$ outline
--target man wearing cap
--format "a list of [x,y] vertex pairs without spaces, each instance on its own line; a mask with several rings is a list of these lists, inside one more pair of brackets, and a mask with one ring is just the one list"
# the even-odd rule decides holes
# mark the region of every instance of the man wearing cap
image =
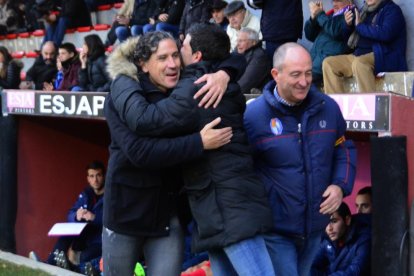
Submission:
[[260,34],[259,37],[262,38],[260,31],[260,19],[250,13],[245,7],[243,1],[233,1],[227,5],[227,6],[224,10],[224,15],[228,18],[229,22],[229,26],[227,28],[227,33],[230,39],[231,43],[231,50],[234,50],[237,45],[237,35],[242,27],[247,27],[256,31]]
[[226,31],[228,26],[229,22],[225,15],[224,14],[224,10],[227,5],[228,5],[226,1],[220,0],[213,0],[212,4],[211,5],[211,14],[212,18],[210,19],[210,23],[214,23],[219,24],[222,28],[222,29]]

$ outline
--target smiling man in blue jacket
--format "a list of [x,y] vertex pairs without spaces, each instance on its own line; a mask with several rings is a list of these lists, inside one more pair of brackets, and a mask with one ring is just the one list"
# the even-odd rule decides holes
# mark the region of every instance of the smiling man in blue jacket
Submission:
[[321,236],[329,220],[328,214],[333,213],[340,205],[343,197],[352,191],[355,174],[356,153],[351,141],[345,139],[346,124],[338,106],[334,100],[311,87],[312,77],[312,62],[308,51],[297,43],[286,43],[278,48],[274,56],[271,74],[274,80],[266,85],[262,95],[248,105],[244,117],[244,123],[250,143],[253,148],[256,171],[265,184],[273,214],[274,232],[266,237],[267,246],[277,275],[308,275],[314,257],[319,247]]

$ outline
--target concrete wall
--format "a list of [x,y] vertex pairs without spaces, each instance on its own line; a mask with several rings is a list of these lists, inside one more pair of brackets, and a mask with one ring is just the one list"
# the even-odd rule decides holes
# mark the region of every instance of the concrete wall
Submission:
[[[394,0],[394,2],[400,6],[404,14],[406,22],[408,40],[406,57],[407,57],[408,66],[410,71],[414,71],[414,7],[412,0]],[[309,0],[302,0],[303,5],[304,21],[306,21],[309,17],[309,10],[308,6]],[[332,7],[332,0],[322,0],[323,3],[326,10]],[[311,43],[304,38],[300,43],[301,43],[307,47],[311,47]],[[354,0],[357,6],[362,6],[364,0]],[[261,11],[259,10],[251,10],[254,14],[260,17]],[[277,1],[275,0],[269,0],[272,1]],[[230,0],[227,1],[231,2]]]

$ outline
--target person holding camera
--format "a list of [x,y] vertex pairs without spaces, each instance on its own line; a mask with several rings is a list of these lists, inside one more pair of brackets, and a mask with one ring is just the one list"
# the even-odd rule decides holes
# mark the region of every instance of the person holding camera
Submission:
[[351,2],[351,0],[333,0],[332,2],[333,8],[325,12],[321,1],[309,2],[310,18],[305,23],[304,31],[307,39],[313,43],[312,47],[310,52],[313,64],[312,70],[313,80],[314,83],[320,83],[322,80],[322,63],[325,58],[329,56],[344,54],[349,51],[346,42],[342,37],[342,31],[346,23],[344,13],[354,7]]

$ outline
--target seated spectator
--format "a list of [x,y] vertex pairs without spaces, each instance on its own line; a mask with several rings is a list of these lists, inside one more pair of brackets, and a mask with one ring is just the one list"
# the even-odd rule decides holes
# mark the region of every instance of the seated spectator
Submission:
[[9,3],[9,0],[0,0],[0,35],[4,35],[15,31],[18,29],[18,15],[16,11],[12,6],[12,3]]
[[260,91],[266,82],[270,80],[269,72],[271,71],[271,66],[270,62],[266,53],[262,47],[262,43],[259,39],[259,35],[257,31],[249,28],[242,28],[238,34],[236,51],[244,56],[247,62],[247,66],[245,71],[238,81],[239,86],[240,85],[242,93],[246,94],[248,93],[252,93],[251,90],[255,88]]
[[369,185],[365,187],[360,189],[357,194],[355,201],[355,205],[357,210],[357,213],[368,214],[372,213],[372,189]]
[[359,214],[351,217],[349,208],[346,203],[342,203],[336,212],[331,215],[329,224],[326,228],[327,237],[322,240],[321,246],[312,265],[311,276],[334,275],[370,275],[370,257],[371,235],[370,230],[369,215]]
[[16,60],[14,60],[8,51],[4,46],[0,46],[0,87],[4,89],[19,89],[20,81],[20,73],[23,67],[23,62]]
[[107,34],[107,37],[104,44],[106,48],[114,44],[118,38],[116,34],[116,29],[120,26],[124,26],[124,24],[122,24],[123,20],[121,19],[126,18],[130,18],[132,15],[133,10],[134,6],[134,0],[125,0],[123,4],[116,14],[112,24],[111,28]]
[[[49,264],[80,272],[84,272],[88,266],[87,263],[93,262],[96,270],[99,270],[99,260],[102,254],[102,241],[101,237],[102,233],[103,197],[104,193],[105,171],[105,167],[101,161],[94,161],[86,167],[88,186],[82,192],[75,203],[69,211],[67,219],[68,222],[87,222],[88,224],[79,236],[64,236],[59,238],[56,243],[46,262]],[[38,259],[35,253],[30,252],[30,258]]]
[[209,22],[219,24],[226,32],[229,22],[225,15],[224,14],[224,10],[227,5],[228,5],[226,1],[222,0],[213,0],[210,11],[211,13],[211,18]]
[[325,13],[322,2],[309,2],[310,14],[310,19],[305,22],[304,32],[307,39],[313,43],[310,53],[312,58],[313,65],[312,70],[312,79],[314,83],[318,83],[322,82],[322,62],[326,57],[348,53],[349,49],[346,42],[343,37],[342,33],[345,26],[345,20],[344,13],[352,8],[351,4],[351,0],[332,0],[333,8]]
[[43,44],[41,50],[41,54],[35,61],[31,68],[27,71],[26,76],[26,81],[22,82],[19,89],[30,89],[43,90],[45,82],[48,83],[52,82],[57,73],[56,60],[56,47],[52,41],[48,41]]
[[132,35],[133,36],[143,35],[143,26],[149,23],[149,19],[153,14],[157,6],[155,1],[133,0],[133,4],[128,4],[133,8],[132,11],[131,17],[127,17],[122,15],[119,15],[115,18],[119,25],[116,29],[116,35],[120,42],[122,42]]
[[348,45],[351,49],[355,49],[354,54],[334,56],[326,58],[323,62],[323,75],[324,89],[326,93],[337,93],[345,91],[343,84],[343,77],[355,77],[358,85],[358,91],[363,92],[372,92],[376,90],[375,81],[375,75],[382,72],[407,71],[407,65],[405,56],[406,50],[406,26],[404,17],[400,7],[391,0],[367,0],[362,9],[361,14],[357,9],[345,12],[345,19],[347,26],[345,29],[345,34],[348,38]]
[[[52,11],[44,15],[44,18],[49,25],[46,30],[46,34],[43,41],[53,41],[58,47],[62,42],[67,28],[75,28],[83,26],[91,26],[91,17],[88,9],[84,1],[85,0],[61,0],[61,9],[58,14]],[[47,1],[52,1],[50,0],[44,0]]]
[[57,67],[58,71],[54,83],[44,83],[44,90],[50,91],[54,90],[59,91],[71,91],[72,89],[79,90],[79,83],[78,78],[79,72],[81,65],[78,53],[75,46],[71,43],[63,43],[59,48],[59,54],[57,60]]
[[180,22],[183,11],[185,4],[185,0],[160,0],[154,14],[150,19],[150,23],[144,26],[143,31],[145,33],[152,31],[165,31],[171,33],[175,38],[179,38],[179,30]]
[[109,92],[110,84],[110,78],[106,70],[106,61],[105,48],[102,41],[99,36],[95,34],[92,34],[85,37],[83,47],[80,56],[81,65],[81,69],[79,72],[79,82],[80,90],[84,91],[105,92]]
[[260,19],[250,13],[245,7],[243,1],[233,1],[227,5],[227,6],[224,10],[224,15],[228,18],[229,22],[227,29],[227,33],[230,38],[231,44],[231,50],[234,50],[237,44],[237,35],[242,27],[247,27],[253,29],[259,33],[259,38],[262,38],[260,31]]
[[210,11],[211,7],[209,6],[210,2],[203,0],[191,0],[186,2],[182,15],[180,23],[179,32],[179,37],[182,42],[188,30],[193,24],[198,23],[204,23],[209,21],[211,17]]

